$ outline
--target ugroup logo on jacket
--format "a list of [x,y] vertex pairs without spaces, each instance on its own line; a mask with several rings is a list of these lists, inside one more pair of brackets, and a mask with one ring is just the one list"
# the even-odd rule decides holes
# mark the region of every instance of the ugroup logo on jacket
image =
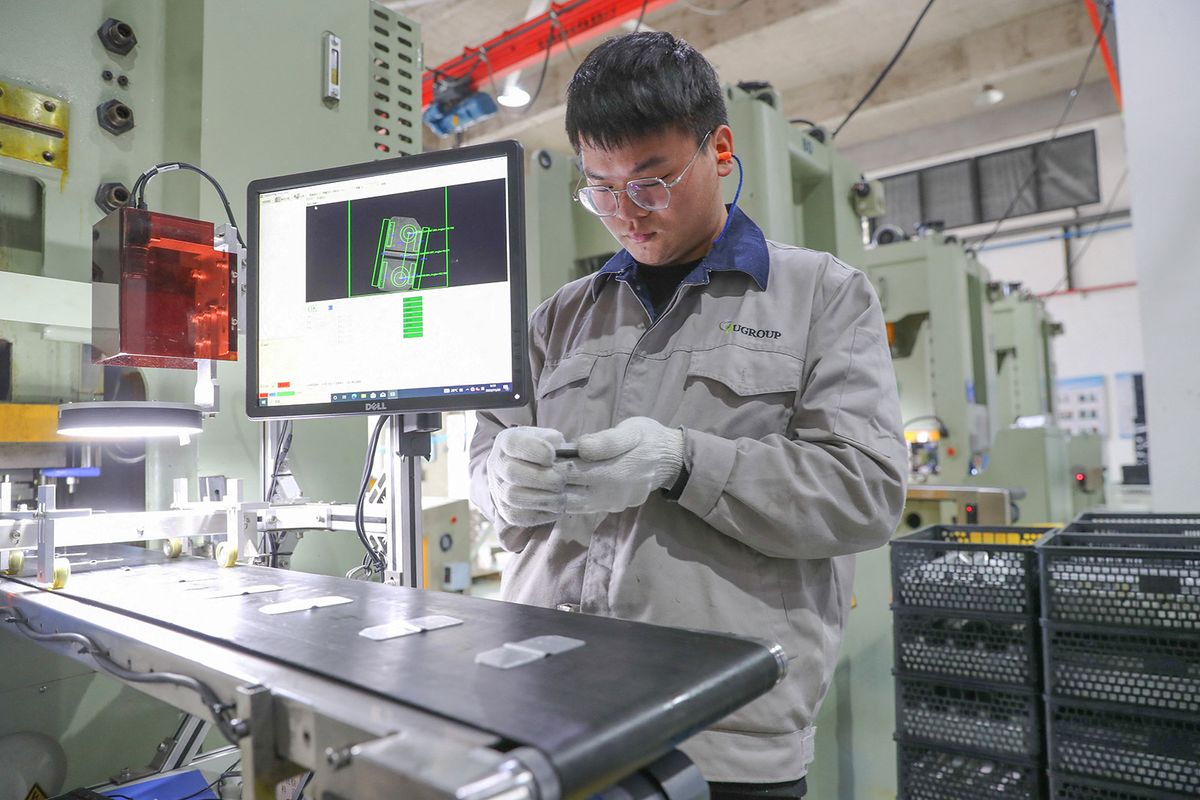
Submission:
[[756,338],[767,339],[777,339],[782,335],[781,331],[769,329],[760,329],[748,328],[729,319],[718,324],[721,331],[728,333],[739,333]]

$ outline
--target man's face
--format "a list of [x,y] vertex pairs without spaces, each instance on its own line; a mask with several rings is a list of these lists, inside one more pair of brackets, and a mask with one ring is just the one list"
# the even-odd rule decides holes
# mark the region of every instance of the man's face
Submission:
[[[725,213],[720,194],[719,177],[730,172],[729,162],[717,163],[716,148],[731,149],[732,139],[728,126],[721,126],[710,137],[681,181],[670,189],[669,208],[657,211],[648,211],[639,207],[624,194],[620,194],[617,214],[601,219],[617,241],[640,263],[658,266],[696,261],[706,254],[724,222]],[[593,146],[586,139],[579,145],[585,180],[588,184],[622,191],[628,181],[641,178],[660,178],[669,184],[679,176],[697,151],[699,142],[688,133],[672,128],[662,132],[641,137],[615,149],[607,150]]]

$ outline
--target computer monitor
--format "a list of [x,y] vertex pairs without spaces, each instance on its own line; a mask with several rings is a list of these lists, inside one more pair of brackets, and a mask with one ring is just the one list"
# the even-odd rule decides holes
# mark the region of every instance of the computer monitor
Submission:
[[528,397],[523,168],[523,150],[517,142],[506,141],[255,181],[248,186],[248,310],[247,414],[252,418],[289,418],[523,406]]

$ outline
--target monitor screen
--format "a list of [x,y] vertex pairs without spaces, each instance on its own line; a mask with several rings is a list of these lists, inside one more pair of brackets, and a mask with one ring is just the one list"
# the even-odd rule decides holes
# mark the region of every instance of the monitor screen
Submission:
[[511,140],[252,182],[248,191],[249,229],[247,411],[252,418],[295,417],[491,408],[525,404],[528,384],[525,285],[523,158],[521,146]]

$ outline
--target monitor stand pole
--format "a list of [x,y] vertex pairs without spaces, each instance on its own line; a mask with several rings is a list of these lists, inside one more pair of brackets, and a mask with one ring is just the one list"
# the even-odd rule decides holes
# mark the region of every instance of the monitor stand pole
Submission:
[[418,459],[432,454],[432,433],[442,428],[441,413],[394,414],[389,417],[387,447],[387,473],[390,484],[387,491],[387,568],[384,575],[385,583],[425,589],[425,580],[421,547],[422,524],[421,472]]

